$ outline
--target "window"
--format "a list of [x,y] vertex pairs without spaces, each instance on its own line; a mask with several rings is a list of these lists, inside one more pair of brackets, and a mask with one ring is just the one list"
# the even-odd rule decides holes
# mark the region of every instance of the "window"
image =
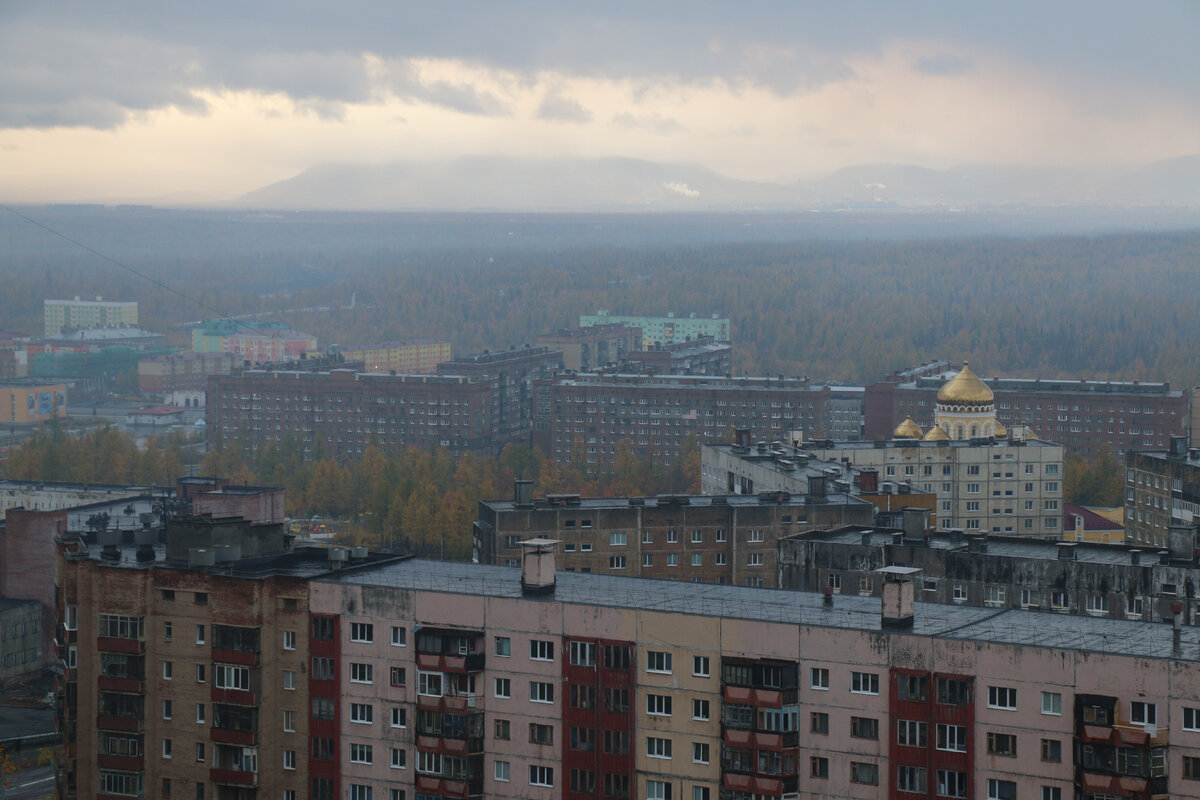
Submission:
[[693,742],[693,752],[692,759],[694,763],[703,764],[708,764],[710,760],[710,747],[708,743]]
[[1137,701],[1131,702],[1131,721],[1135,724],[1141,724],[1150,727],[1157,725],[1157,708],[1156,704]]
[[398,687],[402,687],[406,685],[406,668],[394,666],[390,668],[390,685]]
[[696,567],[702,566],[703,562],[703,555],[700,553],[692,553],[690,558],[691,566]]
[[286,732],[295,732],[294,711],[290,710],[283,710],[283,730]]
[[1200,731],[1200,708],[1184,707],[1182,715],[1182,726],[1184,730],[1193,731]]
[[694,529],[691,533],[691,543],[703,543],[703,535],[702,531],[698,529]]
[[617,546],[626,546],[627,542],[627,534],[623,532],[614,532],[610,534],[610,546],[616,547]]
[[863,762],[850,762],[850,779],[852,783],[878,785],[878,768],[876,764]]
[[169,661],[162,661],[162,675],[164,680],[171,680],[173,677],[173,662]]
[[1012,781],[1001,780],[997,779],[988,779],[987,784],[987,800],[1016,800],[1017,794],[1016,783]]
[[334,717],[334,701],[329,698],[312,698],[312,718],[320,720],[332,720]]
[[[172,641],[173,627],[171,621],[163,621],[163,637],[165,641]],[[67,627],[67,630],[74,630],[74,627]],[[73,605],[71,609],[75,608]]]
[[715,535],[715,542],[727,542],[727,535],[725,529],[717,529]]
[[647,651],[647,672],[665,673],[669,674],[672,670],[672,657],[670,653],[659,651]]
[[530,681],[530,702],[554,703],[554,683],[546,682]]
[[646,699],[646,713],[652,715],[670,716],[672,712],[672,697],[664,695],[647,694]]
[[439,672],[429,672],[418,670],[418,679],[417,692],[421,695],[439,697],[443,696],[443,674]]
[[697,720],[708,720],[710,717],[710,700],[692,699],[692,719]]
[[199,702],[196,706],[196,724],[204,724],[206,721],[205,704]]
[[1193,780],[1200,780],[1200,757],[1183,756],[1183,778]]
[[350,703],[350,721],[354,723],[369,724],[373,724],[373,706],[369,704],[355,703]]
[[569,656],[570,664],[574,666],[594,667],[596,663],[596,644],[589,642],[571,641],[569,647]]
[[370,684],[373,680],[373,666],[370,664],[352,662],[350,665],[350,682]]
[[402,647],[407,645],[407,631],[405,627],[395,626],[391,626],[390,630],[391,638],[390,642],[392,646],[400,646]]
[[987,735],[987,753],[991,755],[996,755],[1012,757],[1016,757],[1016,739],[1015,735],[990,732]]
[[373,764],[373,749],[372,745],[356,743],[350,743],[349,750],[350,755],[349,759],[351,763],[364,764]]
[[510,775],[510,762],[498,760],[494,762],[494,779],[501,782],[508,782],[511,780]]
[[669,553],[667,556],[667,567],[674,567],[678,566],[678,554],[673,553]]
[[967,730],[966,726],[939,723],[936,727],[936,748],[939,750],[957,752],[967,752]]
[[670,739],[655,737],[647,737],[646,744],[646,757],[667,759],[671,759],[671,747],[672,743]]
[[877,673],[864,673],[851,671],[851,689],[852,693],[872,694],[879,694],[879,678]]
[[509,637],[498,637],[495,637],[495,655],[503,657],[510,657],[511,653],[511,641]]
[[654,559],[653,554],[647,553],[642,555],[642,567],[653,567]]
[[727,564],[727,555],[724,553],[715,553],[715,564],[718,566],[723,566]]
[[246,667],[221,664],[216,664],[213,669],[214,679],[214,685],[220,689],[228,689],[244,691],[250,691],[250,670]]
[[296,688],[296,675],[295,671],[286,670],[282,672],[283,688],[285,690],[294,691]]
[[531,723],[529,727],[529,740],[531,743],[549,745],[553,744],[553,726],[545,724]]
[[1041,800],[1062,800],[1062,789],[1058,787],[1042,786],[1041,789]]
[[899,720],[897,724],[897,743],[902,746],[923,748],[927,746],[927,726],[925,722],[909,720]]
[[553,780],[553,768],[545,766],[529,765],[529,785],[551,787],[554,785]]
[[985,605],[993,607],[998,607],[1004,605],[1006,598],[1006,591],[1005,587],[988,585],[985,589]]
[[350,784],[350,800],[373,800],[373,789],[371,786],[356,784]]
[[928,677],[922,676],[914,676],[900,674],[898,678],[897,685],[898,693],[901,700],[917,702],[925,702],[927,698]]
[[403,707],[392,707],[390,711],[390,723],[391,727],[400,728],[406,727],[406,709]]
[[162,701],[162,717],[164,720],[168,720],[172,719],[172,701],[168,699]]
[[626,556],[610,556],[609,561],[609,565],[610,569],[626,569]]
[[171,758],[172,754],[172,739],[162,739],[162,758]]
[[369,623],[351,623],[351,631],[350,640],[353,642],[373,643],[373,624]]
[[315,680],[334,680],[335,674],[334,659],[326,657],[314,657],[312,660],[312,668],[311,677]]
[[1062,715],[1062,693],[1042,691],[1041,695],[1042,703],[1041,713],[1048,715]]
[[1017,702],[1016,689],[1007,687],[988,686],[988,707],[1009,710],[1016,710]]
[[1088,595],[1085,601],[1085,605],[1087,613],[1100,616],[1109,614],[1109,606],[1108,597],[1104,595]]
[[762,553],[749,553],[747,556],[747,566],[761,566],[764,562]]
[[897,787],[898,791],[926,794],[927,770],[923,767],[899,765],[897,772]]
[[851,736],[857,738],[878,739],[878,723],[877,719],[851,716]]
[[829,775],[829,761],[827,757],[819,757],[815,756],[810,758],[810,774],[812,778],[827,779]]
[[693,663],[692,674],[695,676],[708,677],[710,674],[710,661],[709,657],[699,656],[693,656]]
[[967,773],[948,770],[937,770],[937,795],[941,797],[962,798],[967,798]]
[[195,627],[195,640],[196,644],[205,644],[205,626],[201,624],[197,624]]
[[553,642],[544,640],[530,640],[530,659],[535,660],[548,661],[552,661],[554,657],[554,647]]
[[829,690],[830,671],[826,668],[810,668],[810,687],[814,689],[823,690]]
[[1041,739],[1041,760],[1045,762],[1059,763],[1062,759],[1061,750],[1061,741],[1052,739]]
[[511,697],[511,690],[510,679],[506,678],[494,678],[494,696],[498,698],[507,698]]
[[206,761],[205,742],[197,742],[195,746],[195,760],[198,762],[202,762]]

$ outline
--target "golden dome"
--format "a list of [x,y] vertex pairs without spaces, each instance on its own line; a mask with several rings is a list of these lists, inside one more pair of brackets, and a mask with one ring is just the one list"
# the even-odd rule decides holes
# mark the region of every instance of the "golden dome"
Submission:
[[968,363],[964,361],[963,369],[940,389],[937,396],[937,403],[948,405],[991,405],[994,400],[994,394],[969,368]]
[[993,437],[998,439],[1007,437],[1008,433],[1005,427],[998,421],[995,421]]
[[950,439],[949,435],[939,426],[935,425],[924,435],[923,440],[926,441],[945,441]]
[[922,436],[922,431],[910,417],[906,417],[904,421],[894,429],[892,436],[893,439],[920,439]]

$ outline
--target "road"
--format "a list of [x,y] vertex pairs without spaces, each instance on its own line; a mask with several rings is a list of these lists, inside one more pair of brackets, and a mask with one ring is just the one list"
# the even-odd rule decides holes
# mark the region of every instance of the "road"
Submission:
[[46,766],[33,768],[15,773],[11,777],[12,782],[10,787],[5,790],[0,790],[0,796],[5,800],[41,800],[45,798],[53,798],[55,788],[53,767]]

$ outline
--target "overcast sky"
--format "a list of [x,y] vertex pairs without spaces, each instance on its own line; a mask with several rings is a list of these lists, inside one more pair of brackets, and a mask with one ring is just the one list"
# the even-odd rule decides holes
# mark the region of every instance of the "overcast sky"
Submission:
[[891,162],[942,168],[965,163],[1125,167],[1200,151],[1200,4],[1197,0],[948,2],[917,0],[866,2],[561,2],[403,2],[399,0],[208,0],[200,2],[0,0],[0,200],[227,199],[322,163],[376,164],[486,154],[528,156],[618,156],[699,163],[732,177],[772,181],[818,175],[858,163]]

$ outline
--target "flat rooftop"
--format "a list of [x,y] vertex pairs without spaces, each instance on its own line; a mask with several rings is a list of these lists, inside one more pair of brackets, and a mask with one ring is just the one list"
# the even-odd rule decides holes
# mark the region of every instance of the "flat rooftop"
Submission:
[[[1097,395],[1118,394],[1145,396],[1156,395],[1171,397],[1182,397],[1183,391],[1171,391],[1169,383],[1163,382],[1121,381],[1095,381],[1060,379],[985,377],[980,376],[982,381],[994,391],[1015,392],[1063,393]],[[938,388],[957,374],[958,370],[949,370],[941,374],[921,376],[910,382],[898,384],[902,388],[931,389]]]
[[953,440],[931,441],[912,439],[877,441],[847,441],[843,442],[831,441],[810,440],[803,443],[802,449],[810,451],[835,450],[872,450],[920,448],[925,449],[959,449],[984,447],[993,448],[1032,447],[1052,447],[1061,448],[1062,444],[1030,438],[1017,441],[1004,439],[990,440]]
[[[878,598],[837,595],[832,607],[825,607],[821,593],[660,580],[558,571],[555,592],[542,596],[524,596],[528,602],[597,606],[864,631],[881,631],[881,602]],[[1180,633],[1181,645],[1177,655],[1172,642],[1172,626],[1161,623],[1118,620],[1015,609],[985,608],[916,602],[913,635],[939,638],[1164,659],[1200,661],[1200,628],[1184,626]],[[322,576],[319,581],[487,597],[520,598],[521,568],[409,559]],[[897,635],[908,635],[909,631],[891,631]]]
[[[634,507],[655,508],[724,507],[728,506],[739,507],[778,506],[801,509],[807,505],[805,495],[793,493],[788,500],[768,499],[760,500],[758,495],[732,495],[709,495],[681,496],[688,502],[679,504],[665,497],[623,498],[581,498],[577,501],[555,503],[549,498],[536,498],[533,503],[518,507],[513,499],[481,501],[495,510],[534,510],[553,509],[567,511],[574,509],[620,509]],[[837,505],[864,504],[868,502],[850,494],[841,492],[830,492],[825,496],[824,504]]]

